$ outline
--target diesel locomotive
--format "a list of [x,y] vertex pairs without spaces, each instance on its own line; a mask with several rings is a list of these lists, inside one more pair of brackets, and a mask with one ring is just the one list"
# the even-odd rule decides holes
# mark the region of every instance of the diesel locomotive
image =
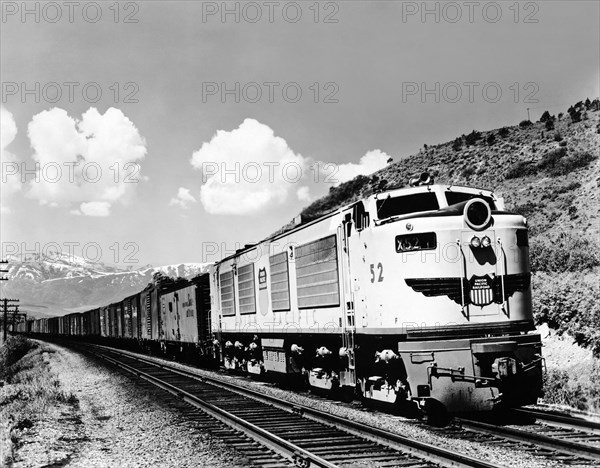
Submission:
[[489,190],[433,183],[428,174],[421,174],[408,187],[372,195],[319,218],[246,247],[210,266],[209,271],[193,280],[149,285],[145,290],[121,302],[84,313],[33,322],[31,332],[76,335],[89,340],[107,340],[131,347],[150,347],[156,352],[178,353],[201,362],[244,373],[301,380],[317,391],[346,399],[360,398],[367,403],[453,413],[490,410],[535,403],[542,392],[543,361],[540,336],[535,331],[532,314],[527,222],[523,216],[505,211],[502,199]]

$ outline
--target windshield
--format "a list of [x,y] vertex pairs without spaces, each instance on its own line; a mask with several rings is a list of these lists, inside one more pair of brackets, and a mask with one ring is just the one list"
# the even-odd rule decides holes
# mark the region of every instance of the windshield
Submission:
[[485,200],[489,204],[491,209],[494,210],[496,209],[495,203],[491,197],[482,195],[477,193],[455,192],[451,192],[449,191],[445,193],[448,205],[452,205],[469,200],[473,198],[479,198]]
[[377,200],[376,204],[377,208],[377,218],[382,219],[418,212],[436,210],[440,209],[436,194],[432,192],[425,192],[402,196]]

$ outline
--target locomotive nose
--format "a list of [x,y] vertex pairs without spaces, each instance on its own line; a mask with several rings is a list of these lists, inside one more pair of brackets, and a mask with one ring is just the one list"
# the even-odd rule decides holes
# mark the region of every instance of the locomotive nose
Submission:
[[472,229],[478,231],[485,229],[489,225],[491,218],[491,209],[487,202],[479,198],[475,198],[468,201],[464,208],[464,218],[467,225]]

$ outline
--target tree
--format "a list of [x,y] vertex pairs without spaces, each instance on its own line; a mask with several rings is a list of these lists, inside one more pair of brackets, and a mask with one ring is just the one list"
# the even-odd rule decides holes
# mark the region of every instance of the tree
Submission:
[[550,120],[551,120],[551,116],[549,112],[546,110],[542,115],[540,119],[540,122],[546,122]]
[[452,149],[455,151],[457,151],[461,150],[463,145],[461,137],[457,137],[454,141],[452,145]]
[[472,132],[465,137],[465,141],[468,146],[474,145],[480,138],[481,140],[481,133],[475,130],[472,131]]

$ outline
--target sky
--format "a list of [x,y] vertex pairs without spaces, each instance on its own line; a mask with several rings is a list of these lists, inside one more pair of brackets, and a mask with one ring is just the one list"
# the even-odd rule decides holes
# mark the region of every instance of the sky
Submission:
[[474,129],[485,130],[515,124],[528,117],[538,119],[543,111],[564,112],[572,103],[600,95],[600,3],[596,1],[478,2],[322,1],[277,2],[2,2],[0,42],[2,180],[1,219],[2,256],[59,250],[86,258],[129,267],[218,260],[243,244],[261,240],[295,217],[303,208],[334,186],[359,174],[369,174],[415,152],[425,144],[442,143]]

